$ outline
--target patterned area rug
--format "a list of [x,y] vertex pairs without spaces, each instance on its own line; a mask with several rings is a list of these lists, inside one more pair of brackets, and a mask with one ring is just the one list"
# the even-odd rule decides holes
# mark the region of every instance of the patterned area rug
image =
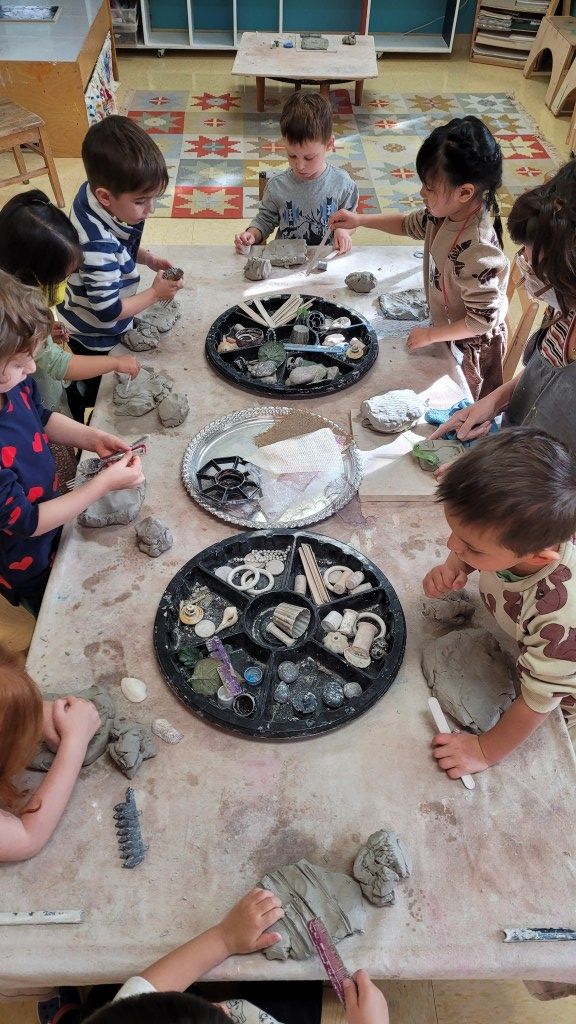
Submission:
[[[509,211],[516,195],[548,177],[562,161],[556,150],[541,137],[535,121],[508,93],[435,95],[389,94],[365,90],[363,107],[354,109],[348,89],[332,90],[336,148],[329,161],[346,169],[360,188],[359,212],[378,213],[387,208],[408,211],[421,205],[414,159],[420,144],[433,128],[456,116],[479,115],[499,140],[504,154],[504,184],[499,196],[504,215]],[[156,216],[195,219],[251,218],[258,204],[258,171],[273,172],[286,166],[278,128],[279,110],[291,91],[288,87],[269,91],[264,114],[255,113],[255,92],[252,88],[216,95],[208,93],[132,91],[124,100],[124,111],[153,136],[165,156],[170,176],[169,188],[157,205]]]

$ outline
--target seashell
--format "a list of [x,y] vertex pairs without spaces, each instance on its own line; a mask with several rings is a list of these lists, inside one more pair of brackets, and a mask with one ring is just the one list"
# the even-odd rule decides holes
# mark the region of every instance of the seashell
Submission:
[[355,682],[349,682],[344,685],[344,695],[346,699],[352,699],[362,694],[362,688],[360,684]]
[[274,375],[277,368],[276,363],[272,360],[266,360],[264,361],[259,361],[253,362],[248,365],[249,374],[255,378],[260,378]]
[[167,719],[160,718],[153,721],[151,728],[153,733],[165,742],[169,744],[177,744],[183,738],[183,734],[176,729]]
[[344,702],[344,691],[341,683],[336,680],[329,680],[324,686],[322,692],[322,699],[326,706],[333,709],[341,706]]
[[121,690],[128,701],[135,703],[139,703],[146,699],[147,693],[147,686],[143,681],[135,677],[123,677],[120,683]]
[[278,676],[283,683],[290,684],[294,683],[298,677],[299,673],[299,667],[294,662],[288,661],[284,661],[278,665]]
[[376,277],[370,272],[357,272],[349,274],[345,279],[345,283],[350,290],[361,293],[367,293],[374,289],[377,283]]
[[275,689],[273,695],[274,699],[277,703],[284,704],[288,702],[290,698],[290,692],[289,688],[287,684],[281,681]]
[[223,354],[238,350],[239,347],[235,339],[227,337],[221,341],[217,347],[217,353]]
[[322,621],[322,625],[327,631],[331,632],[340,630],[343,618],[342,614],[337,611],[331,611]]
[[235,624],[238,620],[238,609],[234,606],[227,606],[224,610],[221,621],[214,631],[218,632]]
[[190,625],[194,625],[199,622],[203,618],[205,613],[203,608],[189,600],[185,600],[181,602],[179,616],[180,620],[185,624]]
[[350,326],[352,322],[350,318],[345,316],[343,316],[333,320],[331,324],[331,328],[346,328]]
[[194,631],[199,638],[209,638],[216,632],[216,628],[214,622],[208,619],[203,619],[194,627]]
[[323,645],[330,651],[337,654],[343,654],[348,649],[348,638],[338,631],[328,633],[324,638]]

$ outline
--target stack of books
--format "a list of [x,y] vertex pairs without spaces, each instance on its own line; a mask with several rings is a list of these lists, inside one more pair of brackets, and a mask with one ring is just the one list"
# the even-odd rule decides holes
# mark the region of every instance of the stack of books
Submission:
[[549,0],[480,0],[479,8],[472,45],[472,56],[488,59],[495,58],[500,61],[514,65],[522,64],[526,61],[543,16],[549,8]]

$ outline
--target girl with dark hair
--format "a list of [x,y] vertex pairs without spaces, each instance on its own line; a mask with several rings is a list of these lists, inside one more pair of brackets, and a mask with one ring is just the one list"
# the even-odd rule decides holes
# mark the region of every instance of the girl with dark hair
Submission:
[[480,398],[502,384],[502,360],[506,347],[507,286],[510,264],[502,249],[502,232],[496,197],[502,178],[502,154],[499,144],[482,121],[473,116],[466,116],[437,127],[423,143],[416,157],[416,169],[422,183],[421,194],[426,208],[408,214],[358,215],[342,209],[330,218],[331,227],[372,227],[394,234],[407,235],[424,241],[424,282],[433,327],[413,327],[408,338],[408,349],[413,351],[438,342],[448,343],[463,372],[473,397]]

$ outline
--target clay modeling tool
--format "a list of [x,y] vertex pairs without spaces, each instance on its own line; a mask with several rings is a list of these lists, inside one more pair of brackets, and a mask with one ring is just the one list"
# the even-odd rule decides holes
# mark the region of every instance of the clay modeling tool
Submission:
[[[68,483],[68,488],[73,489],[82,485],[86,480],[95,476],[102,470],[108,466],[118,461],[128,453],[121,450],[106,457],[87,460],[90,467],[89,471],[84,470],[83,473]],[[132,454],[141,456],[147,452],[146,443],[148,434],[133,443],[130,447]]]
[[130,869],[137,867],[144,859],[148,847],[143,840],[139,821],[140,815],[136,805],[133,787],[127,787],[125,801],[115,805],[114,810],[115,825],[119,847],[120,857],[123,862],[122,867]]
[[313,918],[307,922],[308,931],[324,967],[327,975],[341,1003],[345,1006],[344,991],[344,980],[351,977],[342,960],[322,920],[318,918]]
[[328,239],[332,233],[332,228],[328,226],[316,250],[315,256],[306,269],[305,276],[309,276],[312,271],[320,261],[322,257],[322,250],[326,247]]
[[503,942],[545,941],[576,941],[576,929],[564,928],[556,928],[547,927],[543,928],[516,928],[503,930],[504,937]]
[[310,345],[284,344],[285,351],[292,352],[317,352],[326,354],[339,356],[343,355],[349,346],[347,342],[332,346]]
[[219,637],[213,636],[206,639],[206,646],[211,655],[220,663],[220,675],[223,683],[226,687],[231,695],[238,696],[243,693],[243,688],[236,678],[233,666],[222,642]]
[[[431,713],[437,728],[443,733],[450,733],[452,732],[442,709],[436,697],[429,697],[428,703]],[[471,775],[466,774],[461,776],[460,780],[465,787],[470,790],[475,789],[475,781]]]
[[83,920],[84,914],[83,910],[44,910],[42,911],[26,911],[4,912],[0,913],[0,926],[5,925],[26,925],[49,924],[72,924],[79,923]]

